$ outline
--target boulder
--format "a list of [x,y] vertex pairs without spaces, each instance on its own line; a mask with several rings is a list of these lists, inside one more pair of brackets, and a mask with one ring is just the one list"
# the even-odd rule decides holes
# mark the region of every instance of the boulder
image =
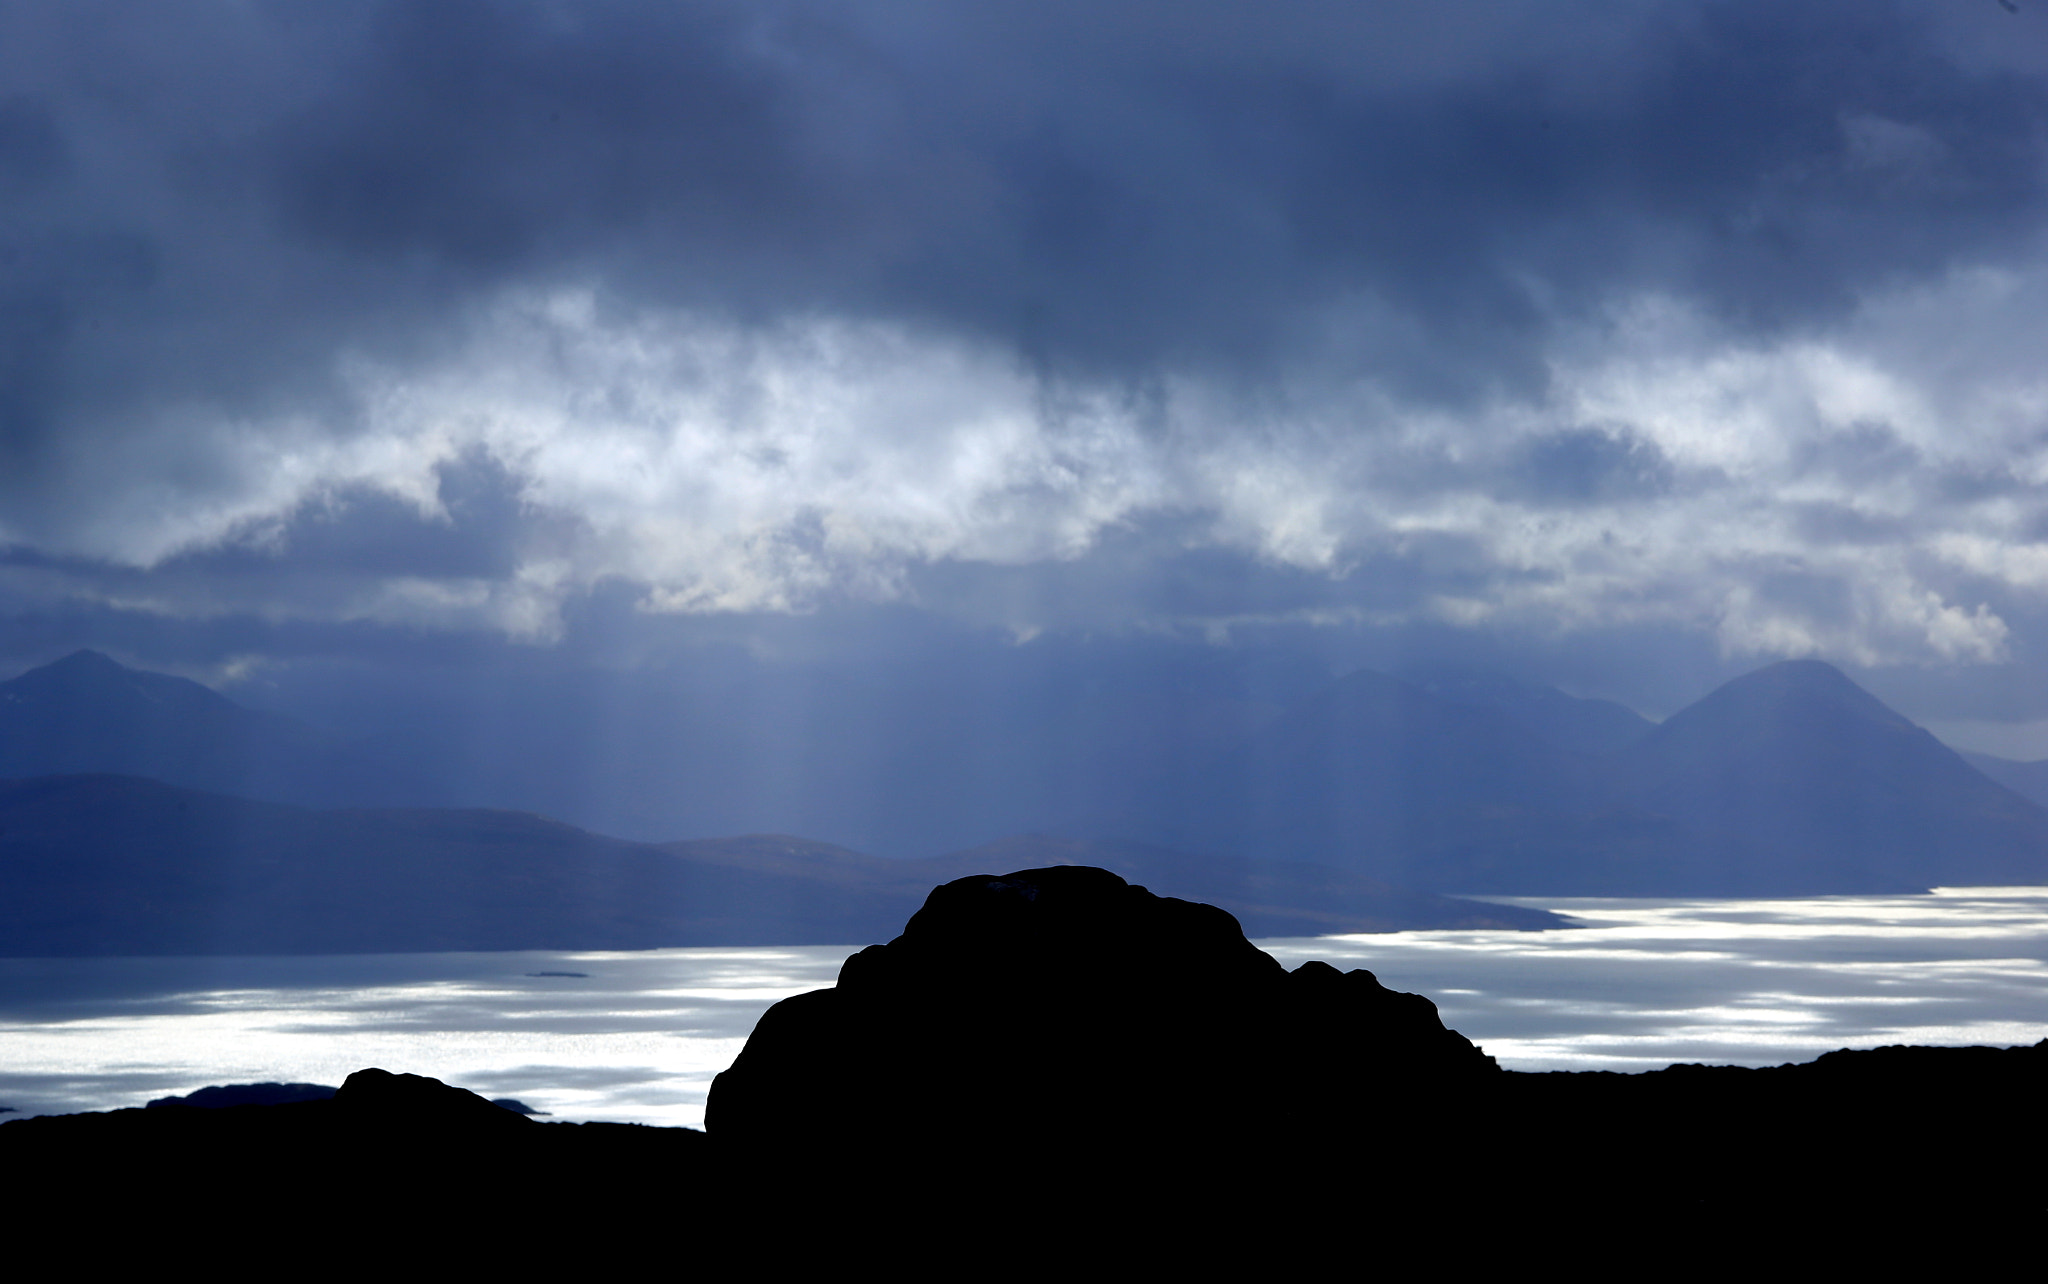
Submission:
[[958,879],[935,889],[900,937],[847,958],[834,988],[791,997],[767,1011],[735,1063],[713,1082],[706,1131],[755,1153],[972,1159],[977,1170],[1056,1157],[1112,1164],[1227,1146],[1263,1150],[1355,1146],[1366,1136],[1378,1151],[1427,1143],[1437,1121],[1499,1074],[1493,1060],[1442,1023],[1428,998],[1388,990],[1369,972],[1309,963],[1291,972],[1248,941],[1234,918],[1216,907],[1159,897],[1103,869],[1066,866]]

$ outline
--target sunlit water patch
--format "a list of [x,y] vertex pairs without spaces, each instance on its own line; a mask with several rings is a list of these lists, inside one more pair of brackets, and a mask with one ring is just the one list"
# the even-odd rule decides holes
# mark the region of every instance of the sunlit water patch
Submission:
[[[217,959],[0,960],[0,1103],[25,1113],[121,1107],[210,1084],[267,1080],[336,1083],[369,1064],[429,1075],[493,1096],[513,1096],[558,1118],[699,1125],[710,1078],[732,1061],[761,1012],[778,998],[830,984],[850,946]],[[1574,899],[1517,901],[1570,914],[1582,927],[1560,932],[1453,931],[1261,941],[1289,967],[1310,958],[1374,970],[1388,985],[1433,996],[1447,1020],[1513,1069],[1646,1069],[1680,1061],[1773,1064],[1840,1048],[1891,1044],[2028,1044],[2048,1035],[2048,888],[1973,888],[1913,896],[1764,901]]]
[[1522,898],[1512,903],[1553,908],[1583,925],[1569,933],[1433,932],[1265,941],[1260,944],[1290,966],[1310,958],[1374,970],[1388,985],[1433,996],[1446,1019],[1513,1069],[1642,1069],[1687,1061],[1760,1065],[1807,1059],[1831,1049],[1900,1043],[2008,1045],[2048,1037],[2048,888],[1943,888],[1930,895],[1759,901]]
[[0,1103],[27,1113],[126,1106],[207,1084],[272,1080],[338,1084],[352,1071],[369,1065],[428,1075],[495,1097],[511,1096],[556,1117],[698,1126],[710,1079],[735,1057],[762,1011],[782,997],[831,984],[848,950],[844,947],[758,947],[616,952],[548,952],[182,959],[0,960]]

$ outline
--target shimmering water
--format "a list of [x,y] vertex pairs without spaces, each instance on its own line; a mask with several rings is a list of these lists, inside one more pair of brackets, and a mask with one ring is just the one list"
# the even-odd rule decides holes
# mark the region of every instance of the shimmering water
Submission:
[[[494,1096],[514,1096],[559,1118],[698,1125],[710,1078],[732,1060],[761,1011],[781,997],[830,984],[850,946],[220,959],[0,960],[0,1104],[28,1113],[121,1107],[208,1084],[273,1080],[335,1083],[363,1065],[426,1074]],[[1571,915],[1584,926],[1560,932],[1455,931],[1261,941],[1290,967],[1310,957],[1373,970],[1390,986],[1431,995],[1451,1023],[1512,1068],[1655,1068],[1678,1060],[1770,1065],[1835,1049],[1897,1043],[2031,1043],[2048,1036],[2048,888],[1971,889],[1912,896],[1777,901],[1524,899]]]

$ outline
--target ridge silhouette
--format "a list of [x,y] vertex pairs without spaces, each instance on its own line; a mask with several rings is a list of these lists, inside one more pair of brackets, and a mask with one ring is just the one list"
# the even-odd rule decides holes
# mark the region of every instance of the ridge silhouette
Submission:
[[2039,1218],[2048,1188],[2038,1157],[2048,1139],[2048,1041],[2022,1048],[1884,1048],[1769,1069],[1686,1066],[1637,1075],[1506,1072],[1440,1021],[1429,1000],[1312,962],[1290,973],[1249,943],[1225,911],[1153,895],[1107,871],[1069,866],[963,878],[935,889],[898,938],[850,957],[837,986],[778,1003],[713,1090],[708,1131],[540,1122],[430,1078],[364,1069],[326,1100],[32,1118],[0,1124],[0,1162],[13,1177],[15,1223],[57,1243],[95,1243],[95,1261],[146,1267],[171,1243],[204,1242],[210,1261],[248,1269],[309,1260],[354,1269],[636,1270],[684,1234],[693,1266],[744,1273],[872,1269],[981,1278],[1027,1270],[1409,1269],[1434,1256],[1511,1263],[1567,1240],[1618,1261],[1756,1262],[1758,1254],[1901,1252],[1918,1240],[1946,1248]]

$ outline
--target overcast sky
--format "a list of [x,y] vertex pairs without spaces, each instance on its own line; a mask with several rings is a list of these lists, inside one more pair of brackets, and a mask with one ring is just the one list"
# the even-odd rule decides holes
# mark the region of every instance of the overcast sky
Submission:
[[320,665],[424,666],[487,653],[529,666],[634,665],[704,644],[874,649],[937,637],[1008,648],[1076,638],[1290,649],[1343,664],[1463,656],[1665,714],[1725,675],[1789,655],[1832,659],[1938,730],[2028,757],[2048,744],[2048,4],[1983,0],[1276,2],[289,3],[0,3],[0,656],[15,670],[84,644],[151,666],[256,685]]

